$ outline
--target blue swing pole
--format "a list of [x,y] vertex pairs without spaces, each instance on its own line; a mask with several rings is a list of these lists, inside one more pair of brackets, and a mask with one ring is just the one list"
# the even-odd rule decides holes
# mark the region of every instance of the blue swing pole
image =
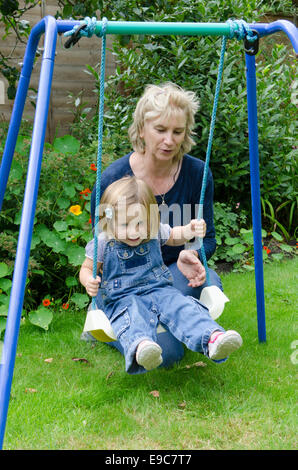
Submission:
[[[30,251],[38,190],[42,157],[48,113],[57,37],[57,26],[54,18],[44,23],[47,28],[45,38],[45,45],[41,68],[37,101],[32,138],[25,192],[15,264],[4,341],[0,367],[0,449],[3,443],[13,374],[24,295]],[[10,139],[14,147],[17,132],[12,131]],[[36,42],[32,41],[30,45],[31,49],[27,54],[32,55]],[[15,121],[19,122],[21,118],[16,111]],[[23,103],[23,99],[19,98],[20,107]],[[24,88],[20,91],[24,93]],[[11,157],[6,157],[8,161]]]
[[52,36],[53,32],[56,31],[56,22],[54,18],[48,16],[33,27],[29,38],[24,57],[23,66],[21,72],[16,95],[13,108],[5,146],[2,158],[0,170],[0,212],[1,210],[3,201],[8,179],[12,161],[20,126],[27,94],[32,72],[34,60],[37,48],[41,35],[46,32],[45,36],[44,53],[43,58],[52,57],[52,45],[55,45],[56,43]]
[[257,102],[256,81],[256,74],[255,55],[250,55],[246,52],[245,56],[246,60],[247,101],[248,119],[249,149],[250,163],[251,198],[252,204],[253,235],[254,245],[255,277],[257,311],[258,337],[260,342],[266,342],[266,337],[265,306],[264,291],[263,263],[262,246],[261,206],[260,184],[259,165],[258,138]]

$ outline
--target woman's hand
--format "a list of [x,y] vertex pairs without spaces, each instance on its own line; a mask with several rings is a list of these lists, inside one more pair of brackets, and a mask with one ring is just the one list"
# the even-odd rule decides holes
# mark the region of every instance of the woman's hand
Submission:
[[100,281],[101,283],[101,278],[98,276],[97,275],[95,280],[93,277],[94,276],[89,276],[86,280],[85,285],[86,291],[91,297],[95,297],[97,295],[99,287]]
[[204,284],[206,280],[206,272],[204,267],[198,258],[197,252],[193,250],[182,250],[179,255],[177,262],[177,266],[182,273],[189,281],[188,286],[193,287],[198,287]]

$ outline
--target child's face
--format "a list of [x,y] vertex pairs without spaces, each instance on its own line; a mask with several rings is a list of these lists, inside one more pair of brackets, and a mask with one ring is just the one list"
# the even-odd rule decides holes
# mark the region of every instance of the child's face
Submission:
[[137,246],[141,243],[148,238],[148,226],[147,213],[146,209],[142,204],[136,203],[137,204],[132,204],[128,207],[122,210],[118,210],[118,214],[115,223],[115,238],[124,243],[130,246]]

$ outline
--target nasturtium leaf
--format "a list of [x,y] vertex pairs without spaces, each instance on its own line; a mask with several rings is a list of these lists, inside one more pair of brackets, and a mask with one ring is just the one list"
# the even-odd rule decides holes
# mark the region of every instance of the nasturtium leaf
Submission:
[[3,277],[7,275],[9,271],[7,264],[3,262],[0,262],[0,277]]
[[52,321],[53,317],[52,311],[49,308],[41,307],[35,311],[31,311],[28,316],[30,322],[36,326],[37,326],[47,331],[49,326]]
[[67,153],[71,153],[73,154],[78,152],[80,147],[80,143],[77,139],[72,136],[68,135],[64,135],[66,136],[56,138],[54,141],[53,146],[54,150],[64,154]]
[[73,303],[75,303],[78,308],[83,309],[86,307],[89,302],[89,296],[85,295],[87,294],[74,293],[70,299]]
[[68,226],[66,222],[64,221],[57,221],[54,223],[54,227],[58,232],[62,232],[67,230]]
[[70,264],[74,266],[80,266],[83,262],[85,258],[85,250],[84,248],[79,246],[72,243],[69,243],[66,247],[66,249],[64,253],[68,258]]

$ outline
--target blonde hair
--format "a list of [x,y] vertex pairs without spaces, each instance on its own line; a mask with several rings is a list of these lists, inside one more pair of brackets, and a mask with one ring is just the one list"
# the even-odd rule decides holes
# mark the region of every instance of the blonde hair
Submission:
[[109,185],[103,193],[100,203],[99,212],[100,227],[105,233],[110,231],[115,235],[115,224],[119,217],[119,211],[123,211],[133,204],[140,204],[142,208],[146,211],[147,219],[147,228],[148,238],[144,242],[156,237],[158,232],[160,220],[158,206],[154,195],[151,189],[144,181],[133,176],[126,176]]
[[194,92],[186,91],[174,83],[168,82],[158,85],[148,85],[145,89],[144,93],[138,102],[133,117],[133,122],[128,131],[131,143],[134,150],[144,154],[145,149],[145,145],[143,140],[140,136],[145,124],[146,120],[153,119],[161,116],[170,119],[173,114],[182,111],[184,112],[186,119],[186,126],[185,139],[181,146],[180,151],[176,158],[180,159],[184,154],[189,152],[195,143],[191,136],[194,134],[193,130],[195,123],[195,114],[199,107],[199,102]]

